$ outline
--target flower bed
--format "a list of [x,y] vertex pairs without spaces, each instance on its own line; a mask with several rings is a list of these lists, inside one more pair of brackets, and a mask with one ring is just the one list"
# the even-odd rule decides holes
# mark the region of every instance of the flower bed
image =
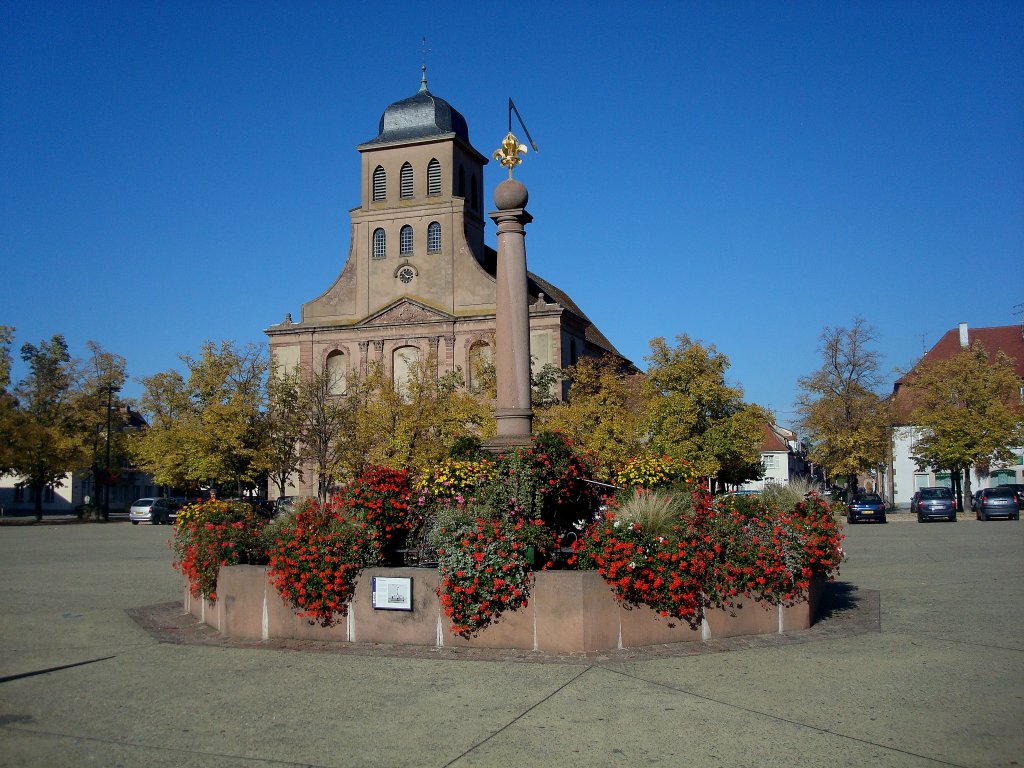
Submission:
[[[354,626],[350,607],[358,607],[369,568],[400,563],[408,552],[438,565],[430,581],[420,569],[417,581],[430,586],[435,603],[421,605],[434,620],[432,637],[440,641],[447,635],[464,641],[500,637],[504,647],[526,647],[559,621],[540,618],[535,603],[556,577],[544,574],[549,568],[586,571],[569,591],[580,596],[565,603],[567,615],[576,617],[586,604],[608,619],[603,600],[617,600],[623,610],[654,619],[673,636],[686,631],[704,636],[726,616],[759,616],[758,631],[782,624],[782,612],[806,602],[814,581],[831,578],[839,568],[842,536],[829,506],[817,497],[791,493],[784,501],[732,496],[712,498],[702,491],[687,463],[656,457],[632,459],[619,473],[628,487],[598,511],[601,500],[585,478],[591,473],[586,460],[557,434],[546,434],[497,458],[467,455],[442,464],[420,478],[414,492],[407,473],[374,466],[353,479],[326,506],[309,501],[294,516],[269,524],[238,509],[206,506],[184,513],[175,535],[176,564],[189,579],[191,599],[213,606],[224,591],[216,583],[222,565],[269,563],[270,582],[295,620],[334,631]],[[613,623],[596,629],[588,616],[572,620],[597,637],[614,624],[618,643],[624,635],[650,636],[618,613]],[[376,623],[414,625],[415,620],[393,618]],[[602,580],[602,597],[593,594],[594,578]]]

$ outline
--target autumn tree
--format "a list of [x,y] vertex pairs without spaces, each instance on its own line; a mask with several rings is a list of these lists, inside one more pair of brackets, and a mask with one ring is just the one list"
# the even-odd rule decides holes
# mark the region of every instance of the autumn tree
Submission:
[[992,463],[1011,461],[1014,455],[1011,449],[1024,443],[1024,411],[1020,396],[1021,381],[1016,374],[1013,360],[1000,351],[992,359],[978,341],[972,346],[945,360],[924,360],[905,376],[905,383],[914,404],[909,420],[918,432],[913,456],[920,469],[935,467],[963,476],[963,482],[953,484],[963,495],[958,500],[961,510],[964,496],[970,497],[970,467],[980,464],[987,469]]
[[107,351],[95,342],[90,341],[86,343],[91,356],[84,366],[82,382],[77,399],[80,423],[91,454],[91,472],[97,503],[102,503],[104,519],[109,519],[110,490],[117,476],[116,468],[122,466],[128,453],[125,435],[127,411],[119,395],[127,379],[126,362],[123,356]]
[[318,497],[321,503],[325,502],[332,486],[346,474],[355,456],[363,452],[353,443],[357,436],[355,415],[361,393],[356,390],[354,377],[344,394],[339,393],[337,384],[327,367],[320,370],[309,371],[300,375],[295,387],[299,462],[311,467],[316,476]]
[[298,370],[284,371],[272,363],[266,385],[264,416],[265,438],[263,452],[258,459],[259,465],[268,475],[270,482],[277,488],[279,497],[285,495],[286,487],[290,477],[297,475],[301,477],[301,453],[302,411],[300,407],[301,379]]
[[26,342],[19,353],[29,372],[14,388],[13,418],[8,436],[10,453],[9,470],[20,477],[24,486],[30,488],[34,497],[36,518],[41,521],[44,490],[59,483],[73,470],[88,465],[88,451],[77,402],[82,376],[70,354],[64,336],[57,334],[37,346]]
[[875,330],[859,317],[854,319],[850,328],[826,327],[820,337],[821,369],[798,380],[799,392],[797,403],[801,426],[810,441],[809,460],[822,466],[833,475],[845,476],[849,490],[857,490],[857,473],[883,466],[890,448],[892,421],[890,405],[877,394],[881,382],[879,354],[874,346],[878,339]]
[[143,411],[149,417],[150,427],[135,440],[136,457],[140,465],[152,474],[157,482],[181,488],[200,485],[219,489],[230,482],[239,494],[245,485],[257,483],[261,476],[259,457],[264,451],[265,431],[262,411],[263,381],[267,368],[266,356],[256,344],[238,348],[230,341],[204,343],[198,358],[182,354],[181,359],[188,371],[187,379],[173,370],[144,379],[145,392],[141,400]]
[[12,470],[13,461],[14,432],[16,428],[15,422],[17,415],[15,399],[13,395],[9,390],[11,384],[12,360],[11,352],[14,336],[14,328],[7,326],[0,325],[0,476]]
[[535,410],[535,428],[561,432],[574,444],[588,451],[597,458],[603,479],[609,480],[613,471],[629,459],[642,453],[648,441],[646,426],[648,403],[641,375],[624,371],[620,360],[611,356],[597,358],[584,357],[564,372],[570,383],[567,401],[553,403]]
[[461,368],[439,376],[435,358],[429,357],[410,366],[409,378],[400,389],[377,367],[373,367],[357,386],[356,427],[354,442],[361,454],[352,456],[353,470],[359,470],[354,462],[360,458],[370,464],[378,464],[417,471],[425,469],[445,457],[459,437],[470,433],[485,439],[496,433],[491,406],[465,389]]
[[763,438],[763,425],[773,420],[771,414],[759,406],[744,402],[742,388],[726,383],[726,373],[730,365],[729,359],[712,345],[704,346],[682,334],[677,337],[675,346],[669,346],[663,338],[652,339],[646,360],[649,364],[644,384],[647,401],[646,429],[652,451],[688,461],[699,475],[716,480],[720,484],[740,482],[761,477],[760,448]]

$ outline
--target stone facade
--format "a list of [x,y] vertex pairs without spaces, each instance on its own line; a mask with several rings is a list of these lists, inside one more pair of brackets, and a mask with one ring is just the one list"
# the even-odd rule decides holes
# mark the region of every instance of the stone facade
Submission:
[[[364,375],[371,362],[379,363],[386,375],[399,376],[412,360],[436,359],[439,374],[461,369],[469,387],[473,355],[490,354],[495,328],[495,251],[484,244],[483,169],[489,160],[471,145],[465,119],[448,103],[427,91],[425,77],[418,94],[390,105],[381,117],[378,136],[358,146],[361,157],[361,205],[351,211],[351,239],[348,256],[337,279],[319,296],[304,304],[298,323],[290,319],[266,329],[273,358],[283,369],[323,370]],[[619,354],[568,295],[534,274],[527,275],[531,354],[535,368],[550,362],[564,368],[584,355]]]

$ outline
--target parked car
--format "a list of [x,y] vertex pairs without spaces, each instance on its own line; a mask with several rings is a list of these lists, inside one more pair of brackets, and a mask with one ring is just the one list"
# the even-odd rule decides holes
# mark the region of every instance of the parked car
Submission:
[[129,509],[129,519],[135,526],[141,522],[149,522],[154,525],[174,523],[177,512],[183,505],[184,499],[158,497],[156,498],[144,498],[136,500]]
[[981,494],[983,493],[984,489],[977,489],[972,495],[970,505],[971,511],[977,511],[979,507]]
[[911,512],[917,514],[918,523],[933,519],[943,519],[955,523],[957,518],[956,503],[951,489],[946,487],[926,487],[921,489],[913,496]]
[[1010,488],[1014,490],[1018,497],[1018,502],[1019,508],[1024,509],[1024,483],[1001,483],[996,487],[1001,487]]
[[976,512],[977,519],[987,521],[993,517],[1005,517],[1012,520],[1018,520],[1020,513],[1020,505],[1018,493],[1011,487],[1007,486],[999,486],[992,488],[984,489],[981,493],[981,497]]
[[879,495],[874,493],[857,493],[847,505],[847,521],[851,524],[866,519],[886,523],[886,504]]
[[297,496],[280,496],[274,501],[272,516],[276,517],[282,514],[290,514],[294,511],[294,507],[301,497]]

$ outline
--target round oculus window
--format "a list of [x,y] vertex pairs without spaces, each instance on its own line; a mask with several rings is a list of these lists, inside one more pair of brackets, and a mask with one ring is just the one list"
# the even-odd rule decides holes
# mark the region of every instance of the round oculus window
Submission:
[[399,270],[397,275],[399,280],[404,284],[407,284],[411,282],[415,275],[414,270],[410,267],[404,267]]

